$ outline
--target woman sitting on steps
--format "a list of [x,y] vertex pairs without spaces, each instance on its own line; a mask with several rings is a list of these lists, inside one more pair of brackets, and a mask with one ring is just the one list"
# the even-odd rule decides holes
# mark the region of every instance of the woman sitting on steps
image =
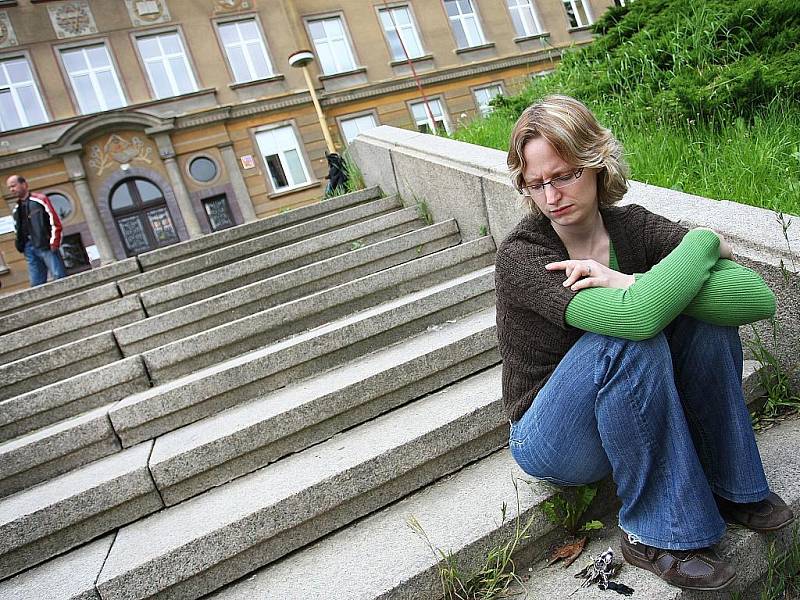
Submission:
[[768,487],[741,387],[742,349],[737,326],[773,316],[775,298],[758,274],[737,264],[724,237],[707,228],[689,230],[637,205],[614,206],[628,189],[621,145],[582,103],[565,96],[551,96],[525,110],[514,127],[507,160],[516,186],[531,209],[499,247],[496,262],[497,328],[503,363],[503,401],[511,423],[510,451],[523,470],[532,476],[566,486],[592,483],[612,473],[622,505],[619,515],[623,556],[631,564],[654,572],[669,583],[687,589],[718,590],[730,585],[736,571],[710,548],[724,535],[726,519],[757,531],[779,530],[794,518],[790,508]]

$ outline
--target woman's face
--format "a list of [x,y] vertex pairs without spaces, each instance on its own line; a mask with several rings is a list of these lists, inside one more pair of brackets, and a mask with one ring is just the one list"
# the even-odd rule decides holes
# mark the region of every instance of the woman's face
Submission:
[[[551,185],[545,185],[543,192],[533,192],[531,195],[535,204],[542,214],[555,224],[562,226],[581,224],[596,214],[598,209],[597,192],[597,169],[585,168],[582,175],[564,187],[558,189]],[[529,140],[524,146],[523,151],[526,167],[523,173],[525,185],[540,184],[562,176],[568,176],[579,170],[576,166],[568,163],[561,158],[550,143],[540,136]]]

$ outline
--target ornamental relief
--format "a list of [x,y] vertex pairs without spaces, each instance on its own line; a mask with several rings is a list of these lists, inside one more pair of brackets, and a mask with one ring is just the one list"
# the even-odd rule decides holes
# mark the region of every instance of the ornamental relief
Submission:
[[131,163],[137,162],[149,165],[152,164],[153,147],[149,145],[137,136],[132,136],[130,140],[118,134],[112,134],[101,149],[100,144],[95,144],[90,147],[88,165],[95,170],[96,176],[100,177],[107,169],[120,167],[125,169]]
[[97,33],[97,29],[93,15],[91,11],[87,0],[76,0],[59,6],[48,6],[48,12],[54,30],[58,39],[69,38]]
[[249,9],[254,7],[254,0],[213,0],[214,8],[214,12],[217,13],[233,12],[241,10]]
[[0,48],[3,48],[17,46],[18,42],[9,17],[6,11],[0,11]]
[[125,0],[128,11],[131,21],[134,26],[143,26],[168,22],[172,20],[165,0]]

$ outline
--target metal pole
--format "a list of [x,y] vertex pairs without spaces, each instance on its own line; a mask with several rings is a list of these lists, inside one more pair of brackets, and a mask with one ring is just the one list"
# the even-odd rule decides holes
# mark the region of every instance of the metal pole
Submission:
[[336,151],[325,118],[318,100],[312,80],[307,65],[303,65],[302,68],[303,72],[310,95],[316,111],[320,126],[321,126],[327,147],[329,153],[336,153]]

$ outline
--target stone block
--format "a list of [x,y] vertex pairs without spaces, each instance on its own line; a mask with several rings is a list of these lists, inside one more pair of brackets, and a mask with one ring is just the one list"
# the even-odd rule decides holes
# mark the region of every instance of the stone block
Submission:
[[308,220],[314,219],[332,212],[345,209],[381,197],[380,188],[372,187],[308,205],[197,238],[138,255],[138,259],[144,271],[149,271],[159,267],[212,251],[271,231],[280,230]]
[[0,335],[8,333],[67,314],[76,312],[120,297],[120,293],[115,282],[111,282],[70,295],[43,302],[18,311],[0,317]]
[[401,205],[395,196],[374,201],[351,208],[330,213],[318,218],[231,244],[194,257],[167,264],[119,282],[119,287],[123,294],[127,295],[186,278],[194,274],[207,272],[211,269],[237,262],[249,257],[314,236],[397,209]]
[[[199,371],[126,398],[110,411],[111,422],[125,447],[153,437],[253,398],[287,383],[337,365],[405,338],[428,327],[488,306],[494,303],[493,266],[341,319],[253,352]],[[171,362],[171,358],[145,353],[148,373],[154,381],[159,381],[162,364]]]
[[0,378],[3,382],[0,392],[0,400],[9,398],[42,388],[56,382],[116,361],[122,356],[111,332],[103,332],[48,350],[7,363],[0,366]]
[[0,596],[5,600],[101,600],[94,584],[111,547],[114,536],[108,535],[19,575],[0,583]]
[[121,447],[107,416],[108,405],[4,443],[0,447],[0,497],[14,493],[119,451]]
[[112,281],[141,271],[135,257],[80,273],[36,287],[27,289],[0,297],[0,315],[5,315],[62,297],[70,295],[85,289],[94,287],[99,284]]
[[13,361],[64,345],[131,322],[145,318],[145,314],[143,310],[138,296],[135,295],[88,308],[75,313],[62,316],[4,335],[0,347],[0,362]]
[[142,301],[149,315],[159,314],[287,271],[311,264],[353,250],[355,245],[361,246],[394,237],[421,227],[421,222],[415,208],[397,211],[266,252],[232,264],[210,270],[142,293]]
[[447,245],[458,243],[458,235],[453,221],[448,224],[425,228],[293,270],[149,318],[116,330],[114,334],[123,352],[127,355],[144,352],[276,306],[365,275],[436,251]]
[[366,184],[380,187],[387,194],[393,194],[398,193],[399,189],[392,160],[391,151],[397,141],[416,137],[424,134],[413,131],[384,126],[380,126],[360,134],[350,144],[349,151],[359,166]]
[[5,441],[116,401],[136,392],[149,388],[150,384],[143,362],[138,355],[112,363],[41,388],[0,402],[0,442]]
[[147,468],[147,460],[152,448],[152,441],[102,459],[30,489],[0,500],[0,578],[8,577],[164,507]]
[[496,337],[494,309],[488,308],[431,331],[419,335],[301,382],[292,383],[250,403],[227,410],[159,437],[156,441],[150,460],[150,469],[166,505],[172,505],[273,462],[279,458],[325,440],[335,434],[499,362]]
[[[154,382],[162,382],[232,358],[298,333],[422,289],[426,286],[439,283],[493,263],[493,246],[488,239],[488,243],[460,246],[382,270],[227,323],[142,353],[146,362],[159,364],[158,371],[151,371]],[[422,246],[413,246],[396,256],[409,259],[419,256],[417,252]],[[451,243],[447,237],[428,243],[436,251],[438,245]],[[315,274],[324,276],[327,272],[315,264]]]
[[361,516],[365,515],[504,445],[508,430],[501,407],[499,369],[494,368],[341,434],[321,444],[121,529],[96,584],[103,600],[146,598],[166,591],[174,597],[197,598],[216,589]]

